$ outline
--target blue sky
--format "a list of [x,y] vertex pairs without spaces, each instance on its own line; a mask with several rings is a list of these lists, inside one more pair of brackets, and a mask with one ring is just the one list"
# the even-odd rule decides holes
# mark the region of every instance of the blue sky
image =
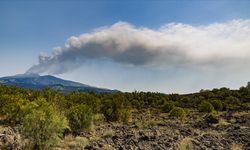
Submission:
[[[120,21],[133,25],[137,29],[141,27],[145,27],[155,31],[167,24],[174,22],[190,25],[195,27],[200,26],[204,26],[219,22],[220,23],[239,19],[246,20],[250,19],[250,1],[245,0],[237,1],[219,1],[213,0],[207,1],[203,0],[199,1],[191,0],[193,1],[139,1],[111,1],[79,1],[81,0],[65,1],[61,0],[47,1],[28,0],[22,1],[13,1],[1,0],[0,5],[0,76],[4,76],[22,73],[26,72],[31,66],[38,63],[38,58],[39,54],[44,53],[51,55],[53,48],[58,46],[62,47],[71,36],[78,36],[85,33],[91,33],[96,29],[105,26],[111,26]],[[95,59],[81,64],[80,66],[71,71],[66,72],[57,76],[91,85],[109,88],[114,88],[126,91],[141,90],[149,91],[172,92],[179,92],[183,93],[196,91],[202,88],[208,88],[226,86],[236,88],[245,84],[249,79],[250,73],[242,70],[242,66],[237,65],[236,69],[229,69],[228,74],[223,74],[219,71],[210,71],[199,69],[195,67],[175,67],[176,65],[168,67],[145,67],[125,65],[116,61],[107,61],[100,59]],[[236,71],[240,72],[237,74],[230,74]]]

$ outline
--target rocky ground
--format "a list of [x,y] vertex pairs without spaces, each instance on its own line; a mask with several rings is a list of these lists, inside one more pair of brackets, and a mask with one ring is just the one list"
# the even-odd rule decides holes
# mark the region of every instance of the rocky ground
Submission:
[[[81,135],[74,137],[70,135],[66,135],[57,149],[94,149],[98,150],[104,149],[135,150],[146,150],[150,149],[163,150],[167,149],[178,150],[192,149],[196,150],[216,150],[243,149],[250,150],[250,112],[222,112],[214,115],[210,115],[192,111],[190,113],[185,119],[181,120],[169,117],[168,113],[162,113],[158,110],[154,109],[149,110],[134,111],[129,123],[125,124],[119,123],[108,123],[103,120],[103,116],[99,115],[96,115],[92,127],[87,131],[81,133]],[[20,136],[15,128],[5,127],[0,127],[0,145],[5,145],[1,148],[10,149],[19,149],[22,142]]]

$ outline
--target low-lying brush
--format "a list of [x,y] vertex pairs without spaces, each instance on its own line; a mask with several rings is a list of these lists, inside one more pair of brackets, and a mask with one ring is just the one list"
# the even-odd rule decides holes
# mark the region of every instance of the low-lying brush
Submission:
[[69,121],[69,125],[72,131],[76,134],[80,133],[82,130],[87,129],[89,128],[92,122],[93,113],[92,112],[91,108],[88,106],[83,104],[79,104],[81,105],[74,106],[70,108],[67,116]]
[[204,112],[211,113],[215,111],[214,107],[213,106],[210,102],[206,101],[203,101],[199,106],[199,111]]
[[[92,132],[91,130],[87,130],[92,124],[99,125],[107,123],[112,125],[115,122],[126,127],[131,125],[131,122],[140,129],[150,128],[159,124],[164,127],[166,124],[165,119],[174,118],[182,119],[192,116],[187,114],[195,112],[201,114],[218,112],[217,115],[221,113],[233,112],[231,119],[229,114],[227,115],[228,119],[219,121],[220,126],[229,123],[243,122],[246,120],[239,117],[245,117],[245,113],[248,114],[250,109],[249,105],[250,91],[250,83],[247,87],[243,87],[238,90],[231,90],[227,88],[208,90],[202,90],[196,93],[182,95],[178,94],[167,94],[152,92],[136,92],[92,93],[77,92],[63,93],[49,89],[41,90],[34,90],[5,86],[0,86],[0,119],[1,125],[14,127],[18,126],[23,138],[27,141],[30,149],[51,149],[65,136],[70,133],[76,136],[80,136],[83,131]],[[155,119],[160,113],[164,114],[161,121]],[[115,133],[112,131],[107,131],[104,135],[111,136]],[[202,116],[193,117],[195,121]],[[134,115],[134,110],[141,116]],[[204,127],[203,124],[196,126]],[[151,110],[158,110],[151,112]],[[183,120],[188,121],[188,119]]]
[[174,107],[170,112],[170,116],[183,119],[186,115],[186,113],[184,109],[179,107]]

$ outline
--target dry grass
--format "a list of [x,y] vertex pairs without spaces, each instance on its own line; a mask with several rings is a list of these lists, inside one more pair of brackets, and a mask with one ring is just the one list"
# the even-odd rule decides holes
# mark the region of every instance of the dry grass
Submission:
[[71,149],[84,148],[88,143],[89,145],[89,140],[87,138],[78,136],[76,137],[71,136],[73,135],[67,135],[64,139],[63,144],[64,142],[63,147],[67,149]]
[[230,148],[230,150],[243,150],[242,146],[237,144],[233,143]]
[[105,150],[113,150],[114,148],[110,145],[107,144],[103,146],[102,149]]
[[243,111],[241,112],[236,112],[231,115],[234,117],[239,117],[244,115],[248,115],[249,113],[250,112]]
[[232,118],[228,121],[231,123],[235,123],[236,121],[236,119],[234,118]]
[[135,124],[138,129],[143,129],[147,127],[142,121],[135,121]]
[[189,137],[184,138],[181,142],[180,141],[179,148],[181,150],[193,150],[194,148],[192,141],[193,139]]
[[219,122],[215,125],[220,125],[223,126],[231,124],[224,119],[219,119]]
[[2,133],[4,129],[4,126],[0,126],[0,133]]
[[115,135],[115,132],[111,129],[107,130],[103,133],[104,138],[105,137],[111,137]]
[[164,118],[168,118],[169,114],[170,113],[161,113],[160,112],[159,117]]
[[102,137],[98,135],[92,135],[89,139],[90,142],[97,141],[101,139],[102,139]]
[[96,123],[101,123],[105,121],[105,116],[102,114],[95,114],[93,117],[93,122]]

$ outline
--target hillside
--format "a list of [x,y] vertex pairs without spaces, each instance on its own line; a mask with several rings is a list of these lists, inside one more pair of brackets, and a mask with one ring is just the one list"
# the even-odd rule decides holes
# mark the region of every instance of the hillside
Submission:
[[107,89],[95,87],[80,83],[71,81],[65,80],[49,75],[39,76],[41,75],[35,74],[21,74],[19,75],[4,77],[0,78],[0,84],[6,85],[10,85],[19,87],[35,89],[41,89],[50,88],[64,92],[76,91],[80,91],[91,92],[91,91],[99,93],[107,92],[107,93],[116,91],[114,90]]

